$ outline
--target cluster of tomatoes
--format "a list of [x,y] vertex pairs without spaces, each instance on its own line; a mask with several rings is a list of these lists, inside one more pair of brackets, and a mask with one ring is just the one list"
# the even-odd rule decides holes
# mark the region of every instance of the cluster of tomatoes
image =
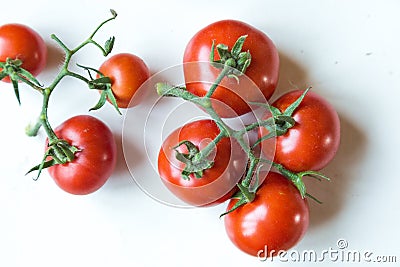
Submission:
[[[47,156],[43,162],[30,171],[42,168],[48,168],[49,173],[59,187],[70,193],[79,195],[92,193],[102,187],[111,175],[115,167],[117,159],[116,143],[111,129],[99,119],[89,115],[80,115],[68,119],[54,130],[55,135],[59,138],[57,146],[67,154],[73,153],[71,160],[64,164],[54,164],[54,160]],[[12,82],[19,101],[18,83],[24,82],[31,86],[33,78],[34,87],[40,84],[35,78],[45,68],[47,60],[47,47],[45,41],[36,31],[25,25],[13,23],[2,25],[0,29],[0,79],[5,82]],[[141,84],[150,77],[149,69],[142,59],[135,55],[127,53],[123,53],[110,56],[100,67],[98,73],[111,79],[113,96],[119,108],[127,108],[132,97]],[[47,88],[43,86],[42,95],[46,93]],[[47,150],[50,142],[46,141]],[[75,148],[68,152],[69,147]]]
[[[249,169],[249,153],[261,148],[266,154],[270,153],[270,138],[263,138],[271,134],[271,128],[260,126],[251,128],[256,130],[259,138],[256,146],[249,145],[249,150],[244,149],[242,140],[230,135],[229,129],[222,125],[223,119],[238,117],[252,112],[251,103],[267,104],[277,87],[279,72],[279,55],[272,41],[261,31],[243,22],[231,20],[224,20],[209,25],[195,34],[186,47],[183,60],[186,85],[184,91],[200,100],[211,99],[212,108],[206,105],[212,112],[212,119],[193,121],[177,129],[164,140],[158,159],[159,174],[163,182],[177,197],[194,206],[210,206],[229,201],[224,219],[228,236],[236,246],[246,253],[256,256],[266,252],[265,247],[274,252],[291,248],[300,240],[306,231],[309,221],[309,208],[305,196],[293,182],[290,175],[300,178],[307,174],[312,174],[326,166],[333,158],[338,148],[340,139],[340,126],[337,113],[325,99],[313,92],[291,91],[279,97],[271,106],[276,127],[285,129],[274,137],[273,170],[260,177],[256,171],[250,174],[260,179],[258,184],[250,190],[246,188],[251,194],[243,202],[243,190],[239,187]],[[48,168],[50,174],[61,188],[72,194],[88,194],[100,188],[111,175],[116,163],[116,147],[112,132],[103,122],[91,116],[83,115],[70,118],[55,129],[56,144],[45,143],[57,147],[50,160],[48,154],[37,169]],[[12,83],[19,100],[18,83],[24,82],[37,88],[40,84],[34,79],[45,67],[47,55],[45,42],[35,31],[21,24],[8,24],[0,27],[0,79]],[[129,108],[131,100],[137,90],[150,76],[148,67],[139,57],[126,53],[111,56],[98,68],[97,78],[106,77],[110,78],[113,100],[119,108]],[[212,63],[224,63],[223,57],[228,55],[233,70],[220,77],[222,69]],[[210,140],[216,141],[214,146],[202,160],[194,164],[205,147],[209,147]],[[58,151],[71,158],[65,164],[56,164]],[[301,98],[301,102],[288,114],[287,110]],[[210,81],[217,81],[210,94]],[[206,64],[186,64],[195,62],[209,62]],[[242,37],[242,43],[238,46],[236,41]],[[46,86],[42,92],[46,97]],[[265,120],[272,117],[270,112]]]
[[[186,86],[185,90],[203,100],[210,96],[213,108],[211,116],[222,120],[201,120],[190,122],[172,132],[163,143],[159,153],[158,164],[159,173],[165,185],[180,199],[194,206],[207,206],[219,204],[229,199],[224,220],[227,233],[232,242],[243,251],[254,256],[269,257],[294,246],[305,235],[309,222],[309,209],[304,189],[300,191],[291,178],[300,179],[306,175],[315,175],[331,161],[336,153],[340,140],[340,125],[338,116],[335,110],[325,99],[313,92],[305,92],[298,90],[287,92],[271,104],[271,113],[267,113],[256,128],[259,139],[248,147],[256,151],[259,146],[266,156],[272,152],[273,169],[259,177],[259,184],[243,190],[251,191],[247,199],[241,187],[249,168],[248,151],[236,141],[235,134],[228,134],[221,138],[223,119],[231,119],[253,112],[252,104],[266,107],[277,86],[279,73],[279,58],[277,50],[272,41],[261,31],[241,21],[223,20],[207,26],[195,34],[186,47],[183,60]],[[231,78],[228,73],[221,81],[219,76],[223,68],[215,66],[214,62],[223,63],[236,56],[237,62],[231,65],[235,67],[240,64],[240,53],[235,52],[238,42],[241,38],[245,39],[242,45],[243,57],[247,54],[251,61],[243,74]],[[195,162],[195,157],[211,142],[206,140],[217,140],[211,159],[212,164],[200,172],[187,172],[188,161]],[[273,115],[277,134],[266,139],[271,132],[271,128],[261,126]],[[183,98],[196,103],[203,102],[186,96]],[[164,93],[168,96],[177,96],[172,90]],[[214,80],[218,81],[216,89],[211,85]],[[223,59],[232,47],[228,60]],[[262,174],[255,171],[252,175],[257,177]],[[210,90],[216,90],[209,94]]]

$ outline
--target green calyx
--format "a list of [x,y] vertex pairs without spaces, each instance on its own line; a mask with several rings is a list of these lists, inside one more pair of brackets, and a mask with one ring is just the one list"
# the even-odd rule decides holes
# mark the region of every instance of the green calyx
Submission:
[[323,180],[330,181],[330,178],[317,171],[304,171],[295,173],[288,170],[282,165],[273,162],[272,165],[284,176],[288,179],[293,182],[293,183],[299,191],[302,197],[303,198],[308,197],[321,204],[322,203],[318,199],[306,192],[306,187],[302,178],[307,176],[318,180],[321,181]]
[[[98,101],[95,106],[92,107],[89,111],[97,110],[104,106],[106,102],[107,98],[108,99],[115,109],[121,116],[122,114],[119,108],[111,86],[112,82],[110,78],[103,75],[100,71],[93,68],[84,66],[77,64],[80,67],[87,71],[90,78],[91,79],[87,82],[89,89],[91,89],[100,90],[101,92],[100,97]],[[99,75],[101,77],[94,79],[91,74],[91,70],[92,71]]]
[[223,213],[219,216],[221,218],[226,215],[234,211],[244,205],[253,201],[254,200],[256,195],[255,192],[251,192],[245,187],[239,183],[237,185],[239,189],[239,191],[231,198],[233,199],[237,199],[237,201],[233,206],[232,208],[227,211]]
[[71,145],[65,140],[57,139],[50,143],[49,143],[48,147],[40,164],[37,165],[30,169],[26,174],[28,174],[34,171],[38,171],[35,181],[39,178],[42,170],[58,164],[65,164],[74,160],[76,153],[80,151],[77,147]]
[[[256,193],[260,185],[260,180],[259,175],[262,165],[258,165],[258,167],[254,172],[254,169],[257,165],[259,161],[255,158],[249,160],[249,166],[247,172],[247,176],[241,182],[237,184],[238,189],[239,189],[237,193],[231,198],[235,199],[239,199],[237,201],[231,209],[221,214],[220,218],[232,212],[242,206],[253,201],[256,197]],[[255,178],[253,179],[248,179],[248,177]]]
[[284,112],[281,112],[278,108],[271,106],[271,111],[273,116],[275,120],[277,135],[278,136],[285,134],[287,131],[295,125],[295,121],[292,116],[294,112],[300,104],[309,90],[312,88],[310,87],[305,90],[304,91],[301,96],[294,101]]
[[[215,46],[215,42],[213,41],[210,54],[210,61],[211,65],[217,68],[222,69],[228,69],[224,75],[230,78],[234,78],[239,81],[238,77],[244,74],[246,70],[249,66],[251,62],[251,55],[249,51],[242,51],[243,45],[248,35],[244,35],[239,37],[235,43],[230,51],[228,46],[224,44],[219,44]],[[215,47],[217,51],[220,58],[219,60],[215,60]]]
[[295,126],[296,122],[292,116],[295,111],[301,103],[308,92],[312,87],[308,87],[290,106],[285,109],[284,113],[277,108],[264,103],[250,102],[250,104],[263,107],[270,111],[272,116],[273,123],[270,123],[271,118],[264,121],[259,122],[258,125],[265,128],[268,132],[268,134],[264,136],[257,140],[253,146],[253,148],[260,144],[262,141],[279,136],[286,134],[289,129]]
[[19,104],[21,104],[18,83],[20,82],[24,82],[30,85],[36,89],[41,86],[40,82],[30,73],[28,71],[21,67],[23,63],[20,59],[15,59],[7,58],[5,62],[0,62],[0,68],[2,69],[0,72],[0,80],[6,77],[9,77],[12,83],[14,89],[15,95]]
[[[184,163],[185,163],[185,167],[182,173],[182,178],[189,181],[190,177],[189,177],[192,173],[197,178],[202,178],[204,170],[209,169],[213,166],[214,162],[209,160],[205,157],[198,157],[199,153],[199,149],[190,141],[184,140],[174,147],[176,154],[176,159]],[[189,153],[181,153],[176,149],[182,145],[185,145]]]
[[306,188],[303,181],[302,180],[303,177],[308,176],[316,179],[320,181],[325,180],[329,181],[330,179],[326,176],[316,171],[306,171],[295,173],[290,171],[286,169],[280,164],[278,164],[274,163],[273,165],[280,173],[293,182],[300,192],[300,193],[303,198],[307,195],[306,190]]

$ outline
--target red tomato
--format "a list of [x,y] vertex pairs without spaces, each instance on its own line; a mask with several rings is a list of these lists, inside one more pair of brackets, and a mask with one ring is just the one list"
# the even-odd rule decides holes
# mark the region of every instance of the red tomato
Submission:
[[[255,199],[251,202],[244,205],[224,216],[225,227],[230,240],[241,250],[253,256],[266,257],[277,255],[279,250],[287,250],[297,244],[299,240],[303,237],[308,227],[309,221],[309,210],[307,200],[302,198],[299,192],[293,183],[280,174],[273,172],[269,172],[264,181],[256,193]],[[227,210],[231,209],[238,200],[233,198],[228,205]]]
[[[192,173],[189,180],[183,178],[181,173],[185,166],[185,164],[177,159],[174,147],[184,140],[190,141],[200,150],[204,147],[219,134],[220,130],[214,121],[210,120],[199,120],[187,124],[182,127],[175,130],[165,139],[160,150],[158,158],[158,168],[160,177],[169,190],[186,203],[196,206],[208,206],[221,203],[229,198],[232,194],[245,169],[246,157],[240,148],[234,141],[227,137],[218,142],[212,154],[214,165],[209,169],[204,170],[203,176],[197,179]],[[184,144],[177,148],[180,153],[188,153],[187,149]]]
[[115,55],[111,57],[103,63],[100,67],[99,71],[104,75],[111,78],[112,84],[111,83],[112,90],[116,99],[118,107],[122,108],[126,108],[131,107],[130,102],[132,98],[135,94],[140,86],[150,77],[150,72],[147,66],[143,60],[137,56],[132,54],[126,53],[121,53]]
[[[243,76],[239,76],[239,83],[233,78],[224,78],[220,85],[211,97],[221,102],[233,109],[233,112],[222,105],[213,105],[221,117],[233,117],[242,115],[251,111],[251,109],[246,102],[250,101],[259,102],[264,102],[271,97],[277,85],[279,69],[279,57],[278,52],[272,41],[261,31],[247,24],[240,21],[230,20],[222,20],[207,26],[194,35],[186,47],[183,60],[183,63],[196,62],[184,65],[184,72],[187,90],[198,96],[204,96],[208,91],[211,85],[216,79],[221,70],[203,62],[208,62],[213,40],[216,45],[221,43],[228,46],[230,50],[238,38],[243,35],[248,35],[244,43],[242,51],[249,51],[251,55],[251,63],[244,74],[248,77]],[[215,59],[220,59],[215,48]]]
[[[20,66],[25,69],[34,76],[37,76],[45,67],[47,59],[47,48],[45,42],[37,32],[27,26],[20,24],[6,24],[0,27],[0,61],[5,62],[7,58],[14,59],[19,59],[24,63]],[[9,76],[2,80],[5,81],[10,82]]]
[[49,173],[60,188],[72,194],[82,195],[91,193],[97,190],[104,185],[112,173],[116,164],[117,153],[116,150],[116,144],[112,133],[108,126],[98,119],[87,115],[79,115],[71,118],[67,120],[54,130],[58,137],[67,141],[71,145],[77,147],[80,151],[75,153],[75,159],[71,162],[61,165],[55,165],[48,168]]
[[[301,103],[294,112],[292,116],[296,123],[285,135],[277,137],[276,141],[275,162],[281,164],[288,169],[294,172],[313,170],[317,171],[325,167],[334,157],[338,149],[340,142],[340,122],[337,113],[331,104],[314,92],[308,92]],[[285,94],[275,101],[272,105],[283,111],[304,92],[300,90],[296,90]],[[262,127],[262,131],[266,131]]]

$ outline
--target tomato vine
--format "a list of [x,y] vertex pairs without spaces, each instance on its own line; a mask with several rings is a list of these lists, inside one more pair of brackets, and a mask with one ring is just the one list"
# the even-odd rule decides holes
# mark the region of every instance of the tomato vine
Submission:
[[[40,176],[42,170],[57,164],[62,164],[73,161],[75,157],[75,153],[80,150],[73,146],[66,141],[57,137],[48,119],[48,107],[50,98],[59,83],[66,77],[71,77],[83,81],[91,89],[102,90],[99,102],[90,110],[101,108],[105,103],[104,99],[108,98],[118,112],[121,114],[117,105],[115,98],[111,89],[111,80],[103,75],[96,69],[76,64],[88,73],[88,78],[74,71],[70,70],[71,58],[84,47],[91,44],[98,48],[104,56],[109,55],[113,48],[115,40],[114,36],[109,38],[104,45],[100,45],[94,38],[97,32],[101,29],[103,25],[116,18],[117,14],[114,10],[110,10],[111,17],[101,22],[87,39],[74,48],[70,48],[58,37],[54,33],[50,36],[62,49],[64,53],[64,61],[58,73],[52,82],[47,86],[42,84],[28,71],[22,68],[23,61],[19,59],[7,58],[5,62],[0,62],[1,73],[0,78],[10,77],[14,87],[15,92],[18,102],[20,102],[18,82],[23,82],[43,95],[42,106],[38,119],[36,123],[27,127],[25,132],[29,136],[36,136],[40,128],[43,128],[48,138],[48,146],[42,161],[27,172],[38,171],[37,178]],[[91,74],[91,70],[102,77],[94,79]]]
[[[174,86],[167,83],[157,83],[156,88],[158,95],[166,97],[178,97],[195,104],[205,110],[216,123],[220,130],[220,134],[211,142],[207,146],[200,150],[193,149],[194,145],[187,141],[182,141],[178,146],[183,144],[187,146],[188,150],[193,152],[189,158],[178,152],[176,154],[176,158],[185,163],[185,168],[182,172],[183,179],[189,179],[189,174],[194,173],[196,178],[200,178],[203,171],[213,167],[212,162],[207,158],[219,141],[225,137],[230,137],[235,139],[248,156],[248,165],[242,180],[237,185],[240,191],[233,197],[239,199],[231,210],[221,215],[222,216],[253,200],[259,185],[259,170],[263,164],[270,164],[288,179],[294,183],[303,198],[308,197],[320,202],[307,192],[302,177],[309,176],[322,180],[322,179],[329,180],[328,177],[319,172],[310,170],[309,171],[293,172],[289,170],[282,165],[268,159],[260,157],[256,154],[255,149],[258,144],[267,139],[283,135],[291,128],[295,125],[295,120],[291,117],[293,113],[300,104],[310,88],[307,88],[300,97],[289,106],[284,112],[280,112],[277,108],[271,107],[266,103],[257,103],[251,102],[248,104],[265,107],[272,115],[269,119],[259,120],[251,124],[247,125],[242,129],[236,130],[230,127],[218,114],[212,104],[212,96],[218,86],[225,77],[235,79],[239,82],[238,76],[244,75],[251,62],[251,55],[250,51],[241,51],[247,36],[245,35],[238,38],[230,51],[225,44],[218,44],[216,47],[220,60],[215,60],[214,51],[214,41],[212,44],[210,55],[210,65],[221,70],[215,81],[211,86],[208,92],[203,96],[198,96],[188,91],[185,87],[179,86]],[[251,146],[245,141],[244,137],[246,133],[260,127],[265,127],[269,133],[258,140]]]

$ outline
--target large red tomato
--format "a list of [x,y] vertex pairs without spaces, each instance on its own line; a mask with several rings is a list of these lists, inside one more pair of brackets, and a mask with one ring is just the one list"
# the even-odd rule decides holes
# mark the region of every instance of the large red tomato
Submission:
[[[297,244],[299,240],[303,237],[308,227],[309,221],[309,210],[307,200],[302,198],[299,192],[292,182],[280,174],[273,172],[269,172],[256,194],[255,199],[251,202],[244,205],[226,215],[224,220],[227,233],[231,241],[241,250],[253,256],[266,257],[277,255],[278,251],[283,250],[287,250]],[[227,210],[230,210],[238,200],[233,198],[228,205]]]
[[[232,109],[233,111],[222,105],[213,105],[221,117],[233,117],[242,115],[252,110],[246,102],[250,101],[257,102],[264,102],[271,97],[277,85],[279,69],[279,57],[277,49],[267,35],[261,31],[243,22],[234,20],[222,20],[209,25],[202,29],[194,35],[187,45],[184,54],[183,62],[188,64],[184,64],[184,71],[186,86],[189,91],[198,96],[204,96],[208,91],[211,85],[216,79],[221,70],[214,67],[209,63],[209,58],[213,41],[217,44],[226,44],[230,50],[240,36],[247,35],[242,51],[249,51],[251,55],[251,63],[244,74],[248,77],[243,76],[239,76],[239,83],[236,79],[225,77],[211,97],[222,102]],[[215,47],[215,59],[220,59]]]
[[130,107],[130,102],[133,97],[141,85],[150,77],[150,73],[149,69],[143,60],[139,57],[135,55],[127,53],[121,53],[113,56],[108,59],[100,66],[99,71],[104,75],[110,78],[112,83],[111,85],[112,91],[116,99],[118,107],[122,108],[126,108]]
[[[203,149],[206,145],[218,135],[220,131],[215,122],[211,120],[199,120],[187,124],[173,131],[164,141],[160,150],[158,158],[158,166],[159,174],[163,182],[172,193],[185,202],[194,206],[207,206],[217,204],[226,200],[232,195],[236,184],[239,180],[245,169],[246,157],[238,145],[234,141],[227,137],[222,138],[217,144],[210,158],[214,163],[211,168],[204,170],[202,178],[197,178],[192,173],[187,180],[182,177],[182,171],[185,167],[185,164],[177,159],[174,147],[184,140],[189,141],[196,146],[199,150]],[[184,144],[175,149],[182,153],[188,153],[187,147]]]
[[[47,48],[45,42],[37,32],[27,26],[20,24],[6,24],[0,27],[0,62],[5,62],[7,58],[14,59],[18,59],[22,61],[21,67],[25,69],[34,76],[36,76],[45,68],[47,57]],[[8,82],[11,80],[7,77],[2,80]]]
[[[295,121],[295,125],[287,131],[284,135],[277,137],[276,141],[275,162],[281,164],[286,168],[294,172],[313,170],[317,171],[325,167],[334,157],[338,149],[340,141],[340,123],[338,115],[333,106],[327,101],[316,93],[309,91],[291,116]],[[283,95],[272,104],[282,112],[304,92],[300,90],[296,90]],[[267,131],[263,128],[261,128],[262,136]]]
[[59,187],[72,194],[82,195],[91,193],[102,187],[111,175],[115,167],[117,155],[116,150],[116,144],[112,133],[108,126],[98,119],[87,115],[79,115],[71,118],[67,120],[54,130],[58,138],[65,140],[71,145],[79,149],[76,153],[73,161],[65,164],[60,164],[47,168],[50,174]]

